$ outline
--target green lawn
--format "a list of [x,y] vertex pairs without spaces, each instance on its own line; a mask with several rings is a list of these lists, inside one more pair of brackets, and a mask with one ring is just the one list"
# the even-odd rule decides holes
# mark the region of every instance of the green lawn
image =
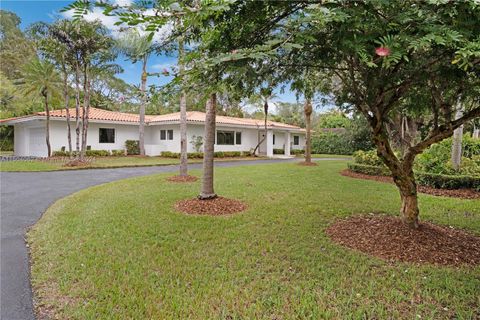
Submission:
[[[480,315],[480,268],[454,268],[385,262],[342,247],[330,241],[324,231],[335,219],[361,213],[377,213],[396,214],[400,206],[399,196],[393,185],[344,177],[337,173],[347,166],[345,161],[320,162],[317,167],[304,167],[291,163],[216,169],[216,191],[221,195],[242,200],[248,203],[249,209],[243,213],[225,217],[191,216],[176,212],[172,207],[177,200],[196,197],[201,182],[190,184],[167,183],[164,174],[130,179],[94,187],[77,193],[55,203],[28,234],[32,261],[32,281],[38,301],[64,319],[363,319],[442,319],[449,318],[472,319]],[[480,235],[480,201],[455,199],[420,195],[421,217],[434,222],[468,229]]]
[[[45,161],[38,160],[18,161],[0,162],[0,171],[10,172],[15,171],[45,171],[68,170],[91,168],[111,168],[136,166],[170,165],[179,163],[179,159],[158,157],[137,157],[133,156],[119,157],[97,157],[90,165],[81,167],[67,167],[63,166],[63,162],[51,160]],[[245,157],[247,158],[216,158],[215,161],[255,160],[262,159],[266,159],[264,158]],[[322,155],[312,155],[313,158],[349,158],[349,156],[341,155]],[[201,159],[189,159],[190,164],[191,163],[201,162]]]

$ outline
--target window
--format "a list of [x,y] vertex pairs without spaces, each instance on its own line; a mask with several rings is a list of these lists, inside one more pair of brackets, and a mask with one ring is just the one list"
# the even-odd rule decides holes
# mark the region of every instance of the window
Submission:
[[299,136],[293,136],[294,139],[293,144],[295,145],[299,145]]
[[115,129],[111,128],[100,128],[99,131],[99,143],[115,143]]
[[173,130],[160,130],[160,140],[173,140]]
[[241,145],[242,143],[241,137],[242,138],[241,132],[236,132],[235,135],[235,142],[237,145]]
[[217,145],[234,145],[234,131],[217,131]]
[[275,145],[275,134],[273,134],[273,145]]

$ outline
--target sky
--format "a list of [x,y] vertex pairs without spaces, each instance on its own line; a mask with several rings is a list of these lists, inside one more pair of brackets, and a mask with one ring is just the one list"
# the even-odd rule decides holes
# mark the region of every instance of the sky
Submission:
[[[21,29],[24,30],[31,24],[35,22],[41,21],[49,23],[59,18],[69,18],[69,14],[64,12],[59,12],[73,1],[53,0],[48,1],[42,0],[0,0],[0,8],[3,10],[11,11],[17,14],[21,20]],[[122,66],[125,71],[117,76],[130,84],[138,85],[140,81],[141,67],[140,63],[133,64],[123,56],[118,56],[116,63]],[[148,72],[157,72],[176,64],[176,58],[171,56],[158,55],[152,55],[148,63]],[[100,19],[104,25],[114,33],[116,27],[112,17],[105,17],[97,7],[98,11],[91,14],[90,19]],[[291,102],[296,102],[295,94],[286,89],[285,93],[276,92],[276,101]],[[154,84],[159,85],[167,83],[171,78],[163,76],[159,77],[149,77],[149,84]],[[120,4],[127,4],[132,0],[113,0]]]

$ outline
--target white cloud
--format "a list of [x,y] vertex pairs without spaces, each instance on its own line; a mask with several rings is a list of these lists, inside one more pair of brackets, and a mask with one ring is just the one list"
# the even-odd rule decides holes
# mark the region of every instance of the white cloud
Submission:
[[128,6],[132,5],[132,1],[130,0],[114,0],[114,3],[119,6]]
[[168,63],[161,63],[159,64],[155,64],[150,67],[154,70],[161,71],[165,69],[170,70],[175,65]]
[[[103,14],[103,10],[100,8],[93,8],[93,10],[85,15],[84,18],[87,21],[95,21],[97,20],[101,22],[103,26],[104,26],[111,31],[113,37],[118,37],[121,29],[126,27],[121,25],[115,25],[115,23],[119,21],[118,17],[112,16],[107,16]],[[164,42],[173,31],[173,23],[168,23],[163,26],[155,33],[152,41],[155,43],[160,43]],[[62,16],[67,19],[72,19],[74,14],[74,10],[69,10],[61,13]],[[150,33],[145,31],[145,25],[139,25],[135,27],[141,35],[146,35]],[[114,0],[117,4],[126,6],[131,4],[131,0]],[[153,14],[153,12],[147,12],[147,14]]]

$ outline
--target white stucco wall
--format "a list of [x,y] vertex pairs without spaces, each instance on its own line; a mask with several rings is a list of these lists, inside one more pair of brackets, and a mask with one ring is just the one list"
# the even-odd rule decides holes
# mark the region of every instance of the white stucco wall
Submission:
[[[87,144],[94,150],[124,150],[126,140],[138,140],[138,125],[130,124],[118,124],[90,122],[88,131]],[[47,150],[45,140],[45,120],[34,120],[15,124],[14,133],[14,147],[15,155],[24,156],[47,156]],[[179,124],[169,124],[167,125],[149,125],[145,127],[145,142],[146,154],[152,156],[158,155],[163,151],[180,152],[180,131]],[[221,145],[215,144],[215,151],[252,151],[258,143],[259,131],[255,128],[242,128],[217,125],[217,130],[241,132],[242,136],[241,144],[227,145]],[[50,139],[52,151],[58,151],[64,147],[68,150],[67,130],[66,121],[62,120],[51,120]],[[194,136],[204,136],[204,124],[187,124],[187,152],[196,152],[191,142]],[[115,128],[115,143],[99,143],[99,128]],[[304,149],[305,141],[304,134],[291,133],[291,149]],[[274,130],[275,138],[275,144],[272,149],[283,149],[285,141],[285,132]],[[173,140],[160,140],[160,130],[173,130]],[[75,150],[75,125],[72,121],[72,146]],[[294,135],[300,135],[300,145],[293,145]],[[262,153],[266,153],[266,145],[259,149]]]

